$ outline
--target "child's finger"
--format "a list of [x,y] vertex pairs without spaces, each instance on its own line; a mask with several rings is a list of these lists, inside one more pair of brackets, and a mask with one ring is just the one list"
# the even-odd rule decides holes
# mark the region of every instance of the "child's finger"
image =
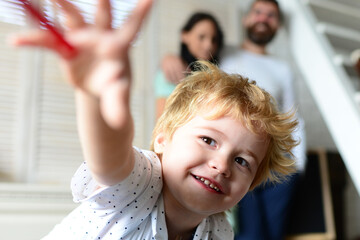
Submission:
[[154,0],[139,0],[138,4],[125,22],[122,26],[118,31],[119,39],[119,46],[126,47],[128,47],[131,43],[133,39],[134,39],[142,24],[144,19],[149,12],[151,8],[153,1]]
[[8,40],[10,44],[14,45],[15,46],[33,46],[48,47],[50,43],[50,41],[48,41],[49,36],[52,36],[47,31],[41,30],[33,30],[35,31],[30,31],[26,33],[11,35]]
[[62,9],[66,16],[66,26],[72,29],[80,28],[87,24],[85,22],[85,21],[78,8],[74,5],[66,0],[54,0]]
[[99,0],[98,3],[97,10],[95,16],[95,25],[100,28],[110,29],[111,27],[112,20],[111,5],[110,0]]
[[41,47],[46,48],[52,50],[57,53],[64,58],[70,58],[74,53],[67,48],[62,45],[64,44],[59,44],[57,38],[53,36],[54,35],[45,30],[34,30],[29,32],[21,34],[13,35],[9,37],[8,41],[11,45],[18,46],[30,46]]

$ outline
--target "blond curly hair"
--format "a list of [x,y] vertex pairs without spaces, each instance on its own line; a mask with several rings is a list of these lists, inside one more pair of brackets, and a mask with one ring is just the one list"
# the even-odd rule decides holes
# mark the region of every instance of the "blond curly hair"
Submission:
[[[226,115],[240,121],[252,132],[262,136],[266,136],[269,140],[269,144],[266,155],[259,167],[250,188],[252,189],[261,183],[267,181],[272,181],[279,182],[287,175],[295,171],[294,158],[291,150],[299,143],[293,138],[292,133],[296,128],[298,124],[296,119],[294,110],[287,113],[281,113],[278,109],[274,99],[270,94],[257,86],[255,81],[250,81],[247,78],[237,74],[228,74],[222,71],[216,66],[208,62],[202,61],[196,63],[199,71],[194,72],[183,80],[176,88],[166,101],[165,109],[158,121],[154,129],[152,138],[151,149],[154,150],[154,142],[157,135],[162,132],[170,139],[178,128],[184,125],[194,117],[199,114],[205,115],[209,119],[216,119]],[[209,113],[204,111],[211,109]]]

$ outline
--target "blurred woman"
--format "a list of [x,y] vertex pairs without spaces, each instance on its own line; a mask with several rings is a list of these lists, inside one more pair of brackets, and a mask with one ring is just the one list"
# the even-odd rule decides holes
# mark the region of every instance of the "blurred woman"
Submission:
[[162,70],[157,73],[155,80],[156,110],[157,119],[162,114],[166,99],[171,93],[179,82],[191,71],[195,70],[194,62],[197,60],[207,60],[213,63],[217,63],[218,61],[219,53],[223,46],[223,33],[216,19],[210,14],[201,12],[197,12],[190,17],[181,30],[181,42],[180,55],[169,55],[165,56],[162,62]]

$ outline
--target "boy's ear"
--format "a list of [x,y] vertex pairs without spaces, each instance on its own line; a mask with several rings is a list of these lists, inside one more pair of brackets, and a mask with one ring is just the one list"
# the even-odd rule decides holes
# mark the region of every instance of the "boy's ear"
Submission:
[[155,153],[160,154],[162,154],[164,150],[165,144],[166,146],[166,141],[164,133],[159,133],[156,137],[154,143],[154,147]]

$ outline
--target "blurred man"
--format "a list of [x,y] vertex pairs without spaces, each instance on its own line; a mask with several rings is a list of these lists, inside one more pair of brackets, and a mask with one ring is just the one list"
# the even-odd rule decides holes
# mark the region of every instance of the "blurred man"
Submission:
[[[256,81],[258,85],[268,91],[276,100],[280,109],[285,112],[297,107],[295,97],[293,82],[293,75],[291,70],[287,63],[273,56],[269,55],[266,48],[275,36],[282,23],[282,16],[279,4],[276,0],[255,0],[251,5],[250,9],[244,17],[242,21],[246,36],[239,49],[229,55],[225,55],[220,63],[221,67],[225,72],[242,74],[252,80]],[[294,152],[297,164],[297,169],[298,173],[290,177],[286,182],[279,184],[268,184],[259,187],[248,193],[238,205],[235,216],[237,232],[235,239],[258,240],[262,239],[269,240],[279,240],[284,238],[288,212],[291,198],[300,172],[303,171],[306,157],[306,149],[303,121],[299,118],[301,128],[296,132],[296,138],[300,140],[300,144]]]

